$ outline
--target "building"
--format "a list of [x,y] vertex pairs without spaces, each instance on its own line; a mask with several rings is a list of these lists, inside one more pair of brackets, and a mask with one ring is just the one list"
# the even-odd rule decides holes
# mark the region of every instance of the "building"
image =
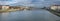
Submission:
[[55,11],[60,12],[60,5],[52,5],[50,8],[50,9]]
[[10,6],[8,5],[4,5],[6,6],[2,6],[2,10],[6,10],[9,9]]
[[2,9],[2,5],[0,5],[0,11]]
[[0,5],[0,10],[5,10],[9,9],[10,6],[8,5]]

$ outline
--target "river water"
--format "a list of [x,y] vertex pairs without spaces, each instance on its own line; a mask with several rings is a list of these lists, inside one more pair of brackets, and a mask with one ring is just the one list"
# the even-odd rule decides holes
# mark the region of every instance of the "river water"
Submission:
[[0,17],[1,21],[57,21],[58,20],[59,21],[60,19],[60,17],[57,16],[53,14],[46,10],[41,9],[39,10],[26,10],[13,12],[8,12],[0,13]]

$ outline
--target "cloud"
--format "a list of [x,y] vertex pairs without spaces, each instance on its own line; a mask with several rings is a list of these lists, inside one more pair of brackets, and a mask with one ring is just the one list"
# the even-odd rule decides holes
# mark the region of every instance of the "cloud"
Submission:
[[11,0],[0,0],[1,1],[13,1]]
[[29,6],[29,5],[32,6],[34,4],[31,4],[32,0],[15,0],[16,3],[10,5],[18,5]]
[[[43,6],[44,7],[44,6],[47,6],[48,7],[50,5],[58,3],[58,1],[60,2],[60,0],[37,0],[32,3],[35,4],[35,6],[38,6],[40,7]],[[56,2],[56,3],[53,2]],[[39,5],[40,5],[40,6]]]
[[[11,5],[20,5],[27,6],[31,6],[40,7],[47,6],[47,7],[53,4],[55,4],[59,3],[57,2],[60,1],[60,0],[14,0],[16,1],[16,3]],[[57,3],[55,3],[55,2],[56,2]]]
[[32,0],[14,0],[15,2],[20,3],[25,3],[23,4],[27,3],[25,4],[30,3],[31,3]]
[[15,1],[11,0],[0,0],[0,5],[8,5],[16,3]]
[[35,6],[39,7],[46,6],[54,4],[60,4],[60,0],[17,0],[5,1],[4,2],[0,0],[0,5],[18,5],[29,6]]

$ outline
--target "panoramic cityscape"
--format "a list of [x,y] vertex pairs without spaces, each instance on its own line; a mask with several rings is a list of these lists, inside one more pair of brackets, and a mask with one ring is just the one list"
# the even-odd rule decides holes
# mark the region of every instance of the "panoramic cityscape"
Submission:
[[60,21],[60,0],[0,0],[0,21]]

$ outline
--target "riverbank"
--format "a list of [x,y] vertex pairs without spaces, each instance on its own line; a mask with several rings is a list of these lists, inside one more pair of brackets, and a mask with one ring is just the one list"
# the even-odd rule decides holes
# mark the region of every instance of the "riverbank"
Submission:
[[5,10],[0,10],[0,12],[10,12],[20,10],[18,9],[9,9]]
[[60,18],[60,13],[57,12],[53,10],[47,10],[50,12],[54,14],[55,15],[59,16]]
[[53,14],[59,16],[60,18],[60,13],[56,11],[49,9],[45,9],[45,8],[43,9],[47,10]]

